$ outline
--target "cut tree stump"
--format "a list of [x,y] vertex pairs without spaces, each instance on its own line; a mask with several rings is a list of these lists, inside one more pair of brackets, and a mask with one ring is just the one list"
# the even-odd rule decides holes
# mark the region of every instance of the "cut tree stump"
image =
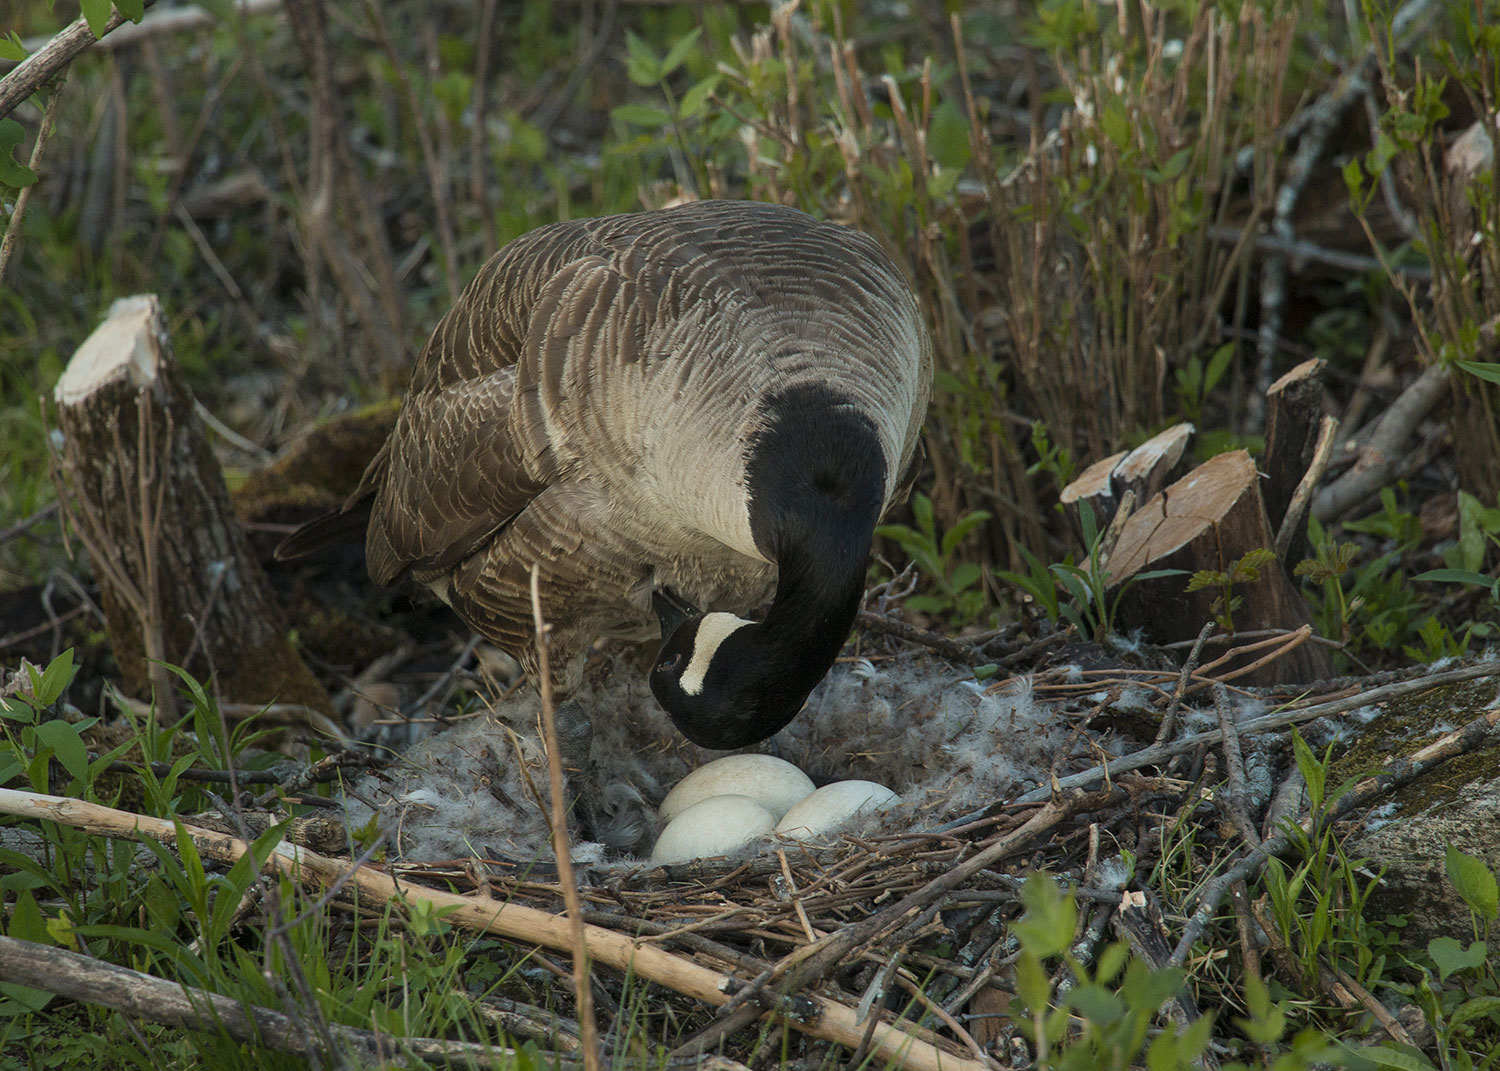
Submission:
[[[1299,364],[1272,384],[1267,393],[1266,446],[1261,463],[1266,479],[1262,492],[1267,516],[1273,531],[1279,531],[1301,480],[1311,465],[1319,437],[1323,398],[1323,379],[1326,363],[1320,359],[1312,359]],[[1305,532],[1299,532],[1289,545],[1288,557],[1305,557],[1306,543]]]
[[[1274,549],[1275,537],[1262,502],[1256,466],[1245,450],[1219,454],[1147,501],[1126,523],[1107,563],[1109,599],[1120,596],[1114,625],[1118,632],[1140,627],[1153,642],[1163,643],[1194,639],[1204,623],[1214,618],[1213,602],[1223,593],[1219,586],[1186,593],[1188,576],[1179,575],[1135,582],[1121,593],[1121,585],[1139,573],[1160,569],[1228,571],[1233,563],[1256,548]],[[1244,599],[1232,616],[1237,630],[1296,629],[1310,621],[1306,606],[1280,563],[1274,560],[1262,569],[1258,582],[1236,584],[1231,593]],[[1330,677],[1334,669],[1325,649],[1305,643],[1241,681],[1260,685],[1297,683]]]
[[75,353],[57,384],[54,395],[62,440],[59,461],[66,488],[64,506],[94,565],[109,635],[127,695],[152,695],[164,720],[174,717],[177,679],[160,662],[181,666],[200,679],[214,677],[214,691],[224,699],[254,704],[278,701],[332,714],[328,696],[289,642],[279,608],[231,507],[221,472],[174,359],[158,299],[150,294],[116,300],[106,319]]
[[1074,532],[1083,533],[1081,517],[1082,503],[1087,502],[1094,514],[1096,526],[1101,532],[1111,524],[1127,492],[1134,492],[1134,501],[1137,506],[1159,492],[1175,474],[1195,429],[1191,423],[1181,423],[1168,428],[1131,450],[1119,453],[1091,464],[1061,491],[1060,500]]

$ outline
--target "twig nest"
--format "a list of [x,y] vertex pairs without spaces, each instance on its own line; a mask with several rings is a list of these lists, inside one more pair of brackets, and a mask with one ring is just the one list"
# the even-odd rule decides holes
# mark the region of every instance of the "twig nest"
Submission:
[[679,863],[710,856],[724,855],[749,843],[758,837],[771,832],[776,822],[776,815],[763,803],[746,795],[728,794],[701,799],[682,809],[667,825],[654,846],[650,861],[654,864]]
[[815,787],[809,777],[794,765],[781,759],[761,754],[740,754],[717,759],[689,773],[667,795],[658,809],[659,817],[669,822],[700,801],[717,796],[745,796],[759,802],[771,812],[773,825],[796,803],[813,793]]
[[829,784],[815,791],[788,809],[775,828],[776,833],[802,840],[823,837],[834,833],[859,815],[891,806],[900,802],[900,796],[885,786],[866,780],[846,780]]

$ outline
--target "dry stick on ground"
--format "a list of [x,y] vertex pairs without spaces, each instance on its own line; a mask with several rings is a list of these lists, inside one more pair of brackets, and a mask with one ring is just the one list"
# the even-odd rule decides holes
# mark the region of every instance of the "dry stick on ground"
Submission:
[[570,928],[573,960],[572,979],[577,1003],[585,1071],[600,1071],[597,1027],[594,1015],[583,915],[571,859],[571,850],[560,748],[554,713],[549,660],[549,628],[544,619],[539,590],[539,567],[533,563],[530,576],[530,586],[537,655],[543,738],[547,753],[551,810],[550,819],[552,842]]
[[1222,683],[1214,683],[1212,693],[1222,736],[1221,745],[1225,756],[1228,788],[1228,805],[1232,822],[1252,848],[1259,845],[1260,839],[1247,811],[1248,799],[1243,756],[1240,745],[1239,734],[1229,702],[1228,691]]
[[[4,279],[7,265],[12,258],[21,227],[30,198],[39,182],[35,181],[20,190],[16,197],[3,237],[0,241],[0,284]],[[43,117],[28,163],[30,170],[39,176],[42,156],[53,129],[57,107],[66,78],[66,71],[58,75],[52,86]]]
[[1217,623],[1211,620],[1204,624],[1195,640],[1187,658],[1183,664],[1173,696],[1154,740],[1154,744],[1160,745],[1176,732],[1176,716],[1191,677],[1195,672],[1202,649]]
[[933,649],[945,657],[972,666],[991,661],[976,647],[879,613],[861,610],[858,614],[856,623],[861,627],[877,631],[908,642]]
[[[311,1046],[289,1015],[129,969],[71,951],[7,937],[0,937],[0,977],[81,1003],[105,1006],[131,1016],[179,1028],[227,1034],[239,1043],[261,1046],[312,1061],[328,1055]],[[436,1038],[399,1037],[337,1024],[330,1027],[333,1038],[359,1059],[383,1066],[397,1053],[433,1063],[471,1064],[516,1060],[521,1054],[510,1048]],[[692,1065],[720,1071],[745,1071],[744,1065],[720,1057],[708,1057],[704,1063]],[[579,1067],[579,1061],[564,1051],[547,1054],[564,1067]],[[516,1026],[516,1015],[501,1011],[500,1022],[507,1027]]]
[[779,962],[770,973],[772,978],[786,975],[793,990],[825,976],[854,951],[919,918],[945,894],[952,891],[973,875],[1006,857],[1033,838],[1056,826],[1072,815],[1097,808],[1115,793],[1111,788],[1094,793],[1050,800],[1024,823],[962,863],[954,867],[896,903],[861,921],[796,950]]
[[[1487,662],[1458,668],[1376,688],[1339,699],[1299,709],[1277,711],[1245,722],[1239,728],[1242,736],[1297,724],[1323,717],[1343,714],[1360,707],[1424,692],[1443,685],[1473,680],[1500,677],[1500,662]],[[1147,747],[1092,769],[1058,779],[1054,788],[1040,788],[1024,794],[1013,801],[1013,805],[1035,804],[1048,799],[1054,790],[1082,787],[1135,769],[1158,764],[1168,758],[1219,742],[1222,735],[1217,729],[1181,737],[1170,743]]]
[[[388,875],[362,866],[351,870],[348,863],[288,844],[276,845],[264,866],[322,887],[343,881],[380,903],[399,900],[422,901],[439,910],[448,924],[564,951],[573,948],[572,926],[561,916],[520,904],[397,883]],[[103,836],[135,840],[148,837],[174,847],[179,827],[192,838],[201,855],[231,864],[248,852],[250,846],[238,838],[77,800],[0,788],[0,813],[56,822]],[[622,934],[593,926],[585,926],[586,945],[593,959],[716,1006],[728,1003],[730,994],[746,985],[743,980]],[[993,1071],[993,1067],[883,1021],[875,1032],[873,1051],[880,1063],[902,1061],[907,1071]],[[809,1010],[805,1017],[785,1020],[794,1029],[853,1049],[864,1031],[852,1007],[820,995],[799,996],[798,1005]]]
[[[1310,816],[1300,824],[1304,833],[1311,832],[1314,822],[1328,823],[1372,802],[1392,789],[1409,782],[1451,759],[1487,745],[1500,724],[1500,708],[1496,708],[1412,754],[1390,764],[1385,772],[1360,782],[1320,816]],[[1258,873],[1270,858],[1290,849],[1293,838],[1283,833],[1266,840],[1238,863],[1206,886],[1198,896],[1198,903],[1172,956],[1173,965],[1181,965],[1190,953],[1192,947],[1212,921],[1218,906],[1234,883],[1248,880]],[[1389,689],[1376,689],[1354,699],[1362,700]],[[1261,718],[1245,724],[1241,729],[1247,733]],[[1500,672],[1500,667],[1491,666],[1488,676]]]

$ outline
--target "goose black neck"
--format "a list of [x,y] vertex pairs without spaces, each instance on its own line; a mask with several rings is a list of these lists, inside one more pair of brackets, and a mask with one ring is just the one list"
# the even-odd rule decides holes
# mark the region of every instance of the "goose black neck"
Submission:
[[846,398],[818,385],[795,388],[773,398],[767,410],[769,420],[753,443],[747,469],[752,533],[760,549],[778,566],[775,600],[753,639],[767,665],[778,666],[777,679],[765,683],[794,707],[786,716],[788,720],[833,663],[848,636],[862,596],[873,529],[883,508],[887,471],[883,450],[873,423]]

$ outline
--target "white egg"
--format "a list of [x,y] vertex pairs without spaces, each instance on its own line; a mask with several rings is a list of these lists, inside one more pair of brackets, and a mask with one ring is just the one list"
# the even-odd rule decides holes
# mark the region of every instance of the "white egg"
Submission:
[[900,802],[900,796],[881,784],[862,780],[849,780],[831,783],[817,790],[790,808],[775,827],[775,832],[798,839],[809,839],[832,834],[860,814],[888,807]]
[[719,795],[700,800],[683,809],[670,821],[657,840],[649,860],[654,864],[684,862],[699,858],[726,854],[773,830],[777,818],[763,803],[744,795]]
[[698,801],[720,795],[743,795],[759,801],[773,813],[773,820],[781,818],[790,807],[813,792],[814,786],[808,776],[791,763],[768,755],[756,754],[740,754],[717,759],[689,773],[667,795],[658,809],[659,816],[667,822]]

